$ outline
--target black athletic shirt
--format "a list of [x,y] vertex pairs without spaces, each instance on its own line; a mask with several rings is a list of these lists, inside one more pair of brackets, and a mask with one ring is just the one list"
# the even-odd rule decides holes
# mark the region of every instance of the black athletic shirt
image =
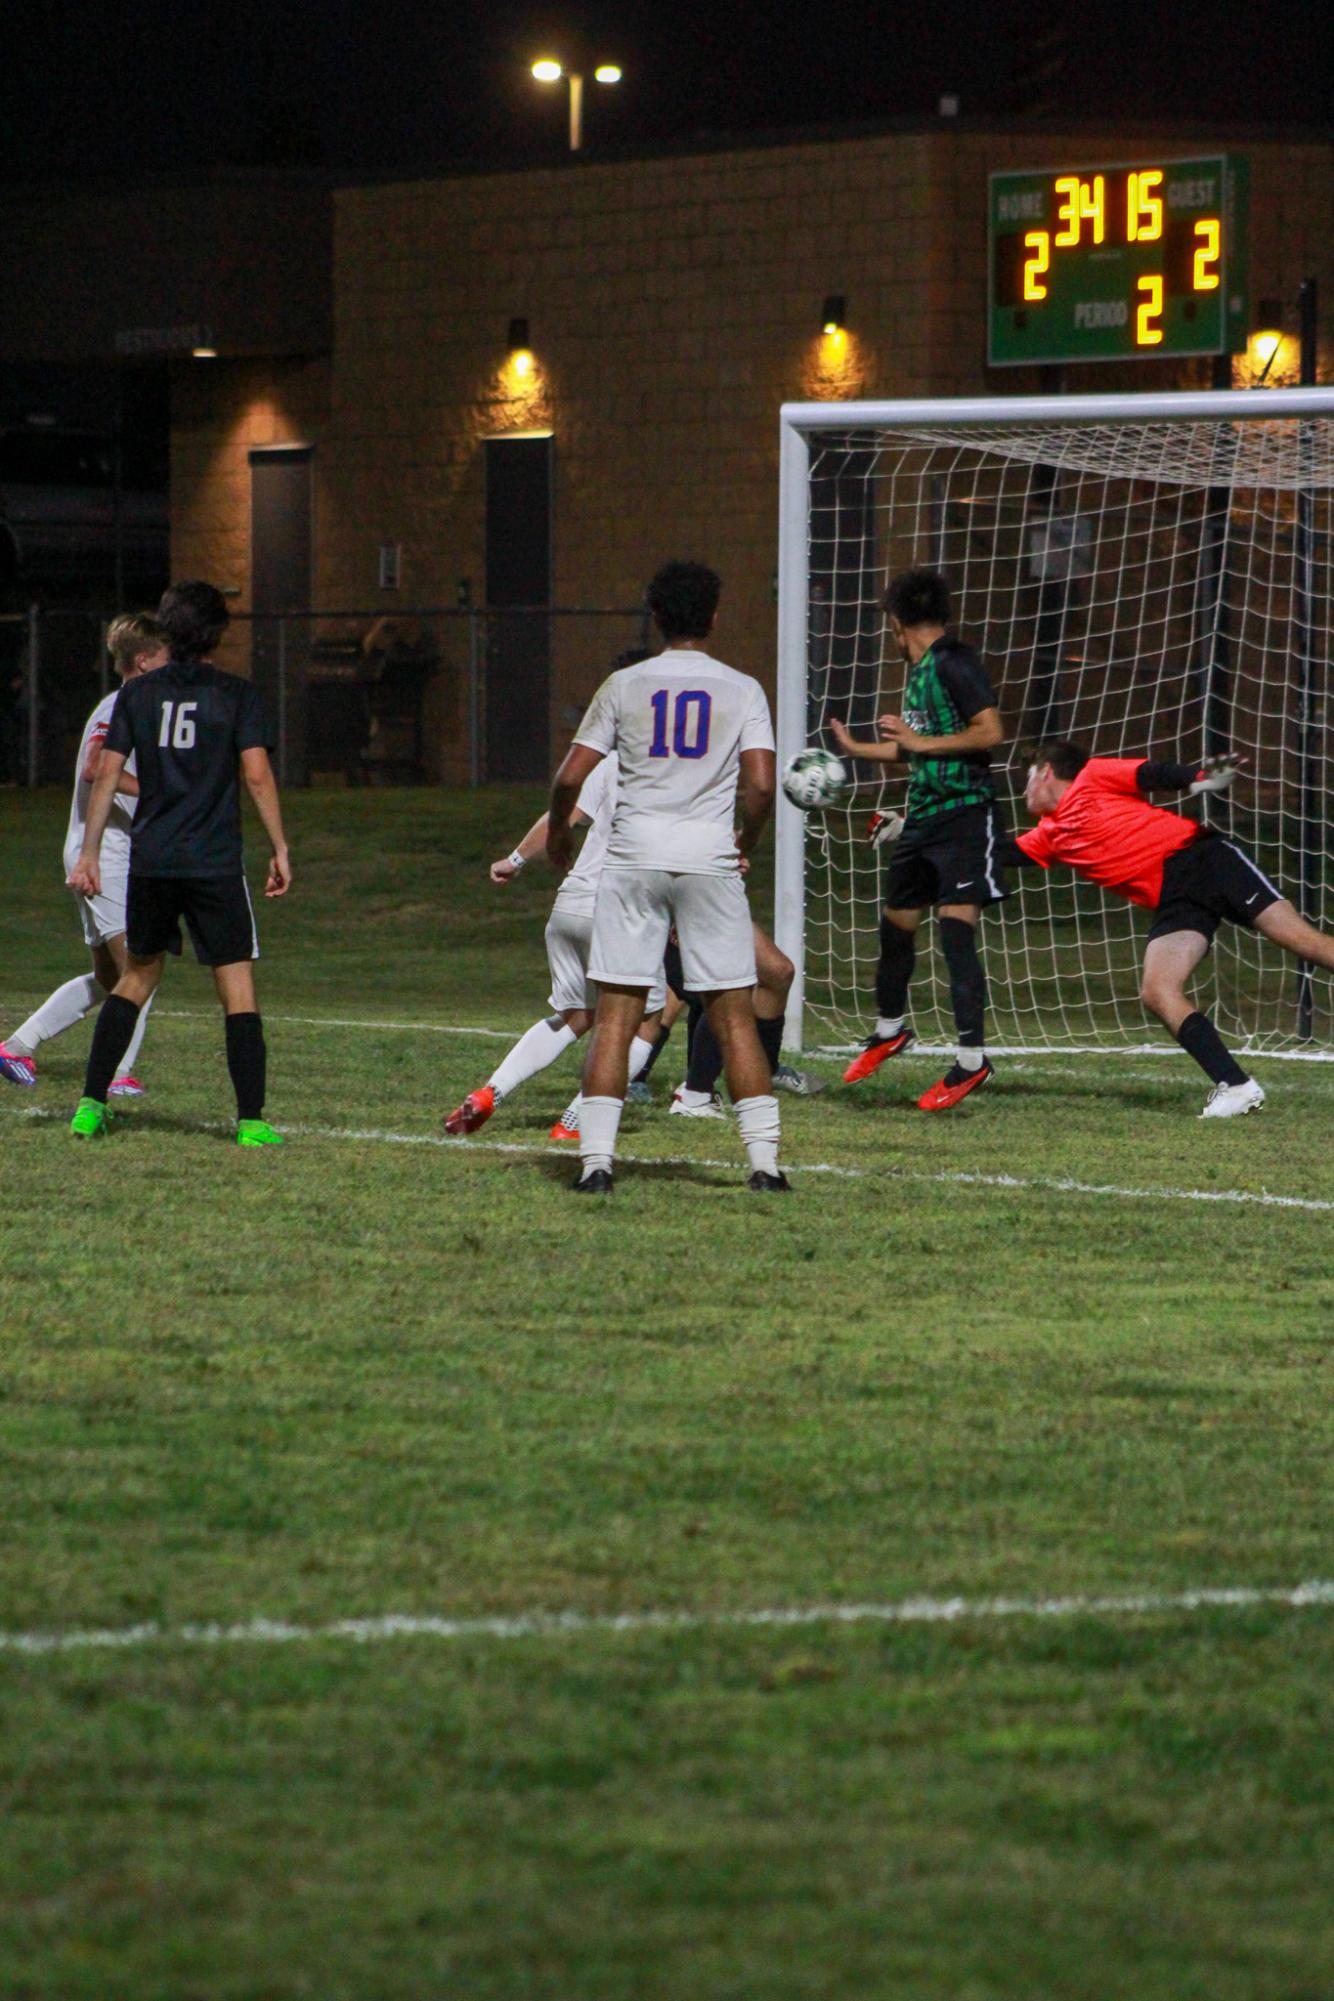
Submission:
[[260,694],[251,682],[206,663],[173,661],[123,685],[112,713],[104,748],[136,757],[140,794],[131,837],[131,873],[139,876],[172,877],[232,876],[243,872],[238,760],[243,750],[270,745]]

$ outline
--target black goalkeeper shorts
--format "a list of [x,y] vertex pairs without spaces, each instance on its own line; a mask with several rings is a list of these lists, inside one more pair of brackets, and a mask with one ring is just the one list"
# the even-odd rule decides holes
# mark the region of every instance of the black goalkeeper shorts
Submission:
[[969,806],[915,824],[910,822],[893,848],[885,875],[883,902],[891,910],[928,908],[941,904],[986,905],[1008,896],[1009,889],[995,854],[1006,833],[995,803]]
[[1260,913],[1282,898],[1282,894],[1242,850],[1224,837],[1205,831],[1194,841],[1168,858],[1164,866],[1162,891],[1147,941],[1185,931],[1200,933],[1211,943],[1223,919],[1250,928]]
[[189,932],[198,962],[211,968],[255,959],[259,956],[257,932],[248,886],[243,875],[216,877],[142,877],[131,870],[127,898],[126,943],[129,952],[139,958],[152,958],[166,952],[178,954],[182,951],[181,919]]

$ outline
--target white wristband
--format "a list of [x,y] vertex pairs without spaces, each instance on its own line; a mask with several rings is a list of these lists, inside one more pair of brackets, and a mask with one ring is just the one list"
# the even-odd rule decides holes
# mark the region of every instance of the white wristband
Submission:
[[509,855],[509,862],[516,871],[522,869],[526,864],[526,858],[517,848]]

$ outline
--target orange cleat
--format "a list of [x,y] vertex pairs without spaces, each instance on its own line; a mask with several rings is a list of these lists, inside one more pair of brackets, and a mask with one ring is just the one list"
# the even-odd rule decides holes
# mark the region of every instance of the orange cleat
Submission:
[[869,1076],[886,1060],[901,1053],[915,1041],[914,1031],[906,1026],[891,1037],[879,1037],[873,1034],[844,1072],[843,1079],[845,1083],[859,1082]]
[[492,1116],[495,1109],[496,1099],[494,1089],[488,1085],[468,1094],[462,1102],[445,1120],[445,1132],[452,1136],[468,1135],[476,1131]]
[[953,1108],[969,1094],[982,1086],[994,1074],[993,1065],[985,1058],[980,1068],[971,1072],[963,1072],[956,1063],[946,1076],[928,1090],[918,1101],[918,1108],[928,1112],[940,1112]]
[[550,1130],[550,1138],[554,1141],[565,1142],[569,1141],[578,1142],[580,1135],[578,1129],[567,1126],[559,1119]]

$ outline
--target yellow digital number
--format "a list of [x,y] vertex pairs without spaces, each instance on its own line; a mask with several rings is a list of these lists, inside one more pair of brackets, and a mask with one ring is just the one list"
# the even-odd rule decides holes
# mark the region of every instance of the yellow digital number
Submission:
[[1028,232],[1023,239],[1025,249],[1031,253],[1025,260],[1023,270],[1023,296],[1025,301],[1038,302],[1048,297],[1048,287],[1043,281],[1050,267],[1050,234],[1044,230]]
[[1221,285],[1218,267],[1221,250],[1221,221],[1217,218],[1207,218],[1196,221],[1194,231],[1196,245],[1193,261],[1193,290],[1204,291],[1216,289]]
[[1057,247],[1068,247],[1077,245],[1080,237],[1080,194],[1081,184],[1078,176],[1068,175],[1057,178],[1054,183],[1054,192],[1062,198],[1056,219],[1064,226],[1055,234],[1054,242]]
[[1163,170],[1145,170],[1129,173],[1127,191],[1127,238],[1129,242],[1151,242],[1161,239],[1163,232],[1163,205],[1161,197],[1154,192],[1164,179]]
[[1164,336],[1161,324],[1155,325],[1154,321],[1160,321],[1163,309],[1164,282],[1162,275],[1145,275],[1138,280],[1137,289],[1142,296],[1136,312],[1136,343],[1140,346],[1153,346],[1161,343]]
[[1101,244],[1105,237],[1105,177],[1097,174],[1090,183],[1081,183],[1079,193],[1079,210],[1081,219],[1091,222],[1094,244]]

